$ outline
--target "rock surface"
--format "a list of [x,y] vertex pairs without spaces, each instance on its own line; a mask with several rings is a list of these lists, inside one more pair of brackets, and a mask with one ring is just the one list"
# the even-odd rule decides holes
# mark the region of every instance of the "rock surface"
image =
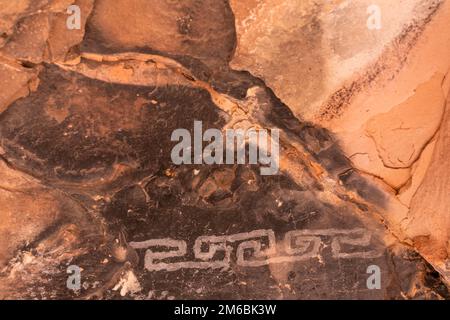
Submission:
[[[450,32],[450,2],[434,0],[380,1],[375,8],[370,1],[188,0],[126,1],[76,0],[0,1],[0,113],[0,298],[169,299],[449,299],[449,177],[447,173],[450,124]],[[176,165],[171,161],[172,131],[183,128],[193,133],[194,121],[202,121],[203,129],[280,129],[280,173],[273,176],[261,176],[261,164]],[[74,265],[82,269],[82,286],[75,291],[67,288],[67,268]],[[381,269],[381,289],[367,288],[368,267],[375,265]],[[80,29],[67,29],[68,6],[80,6]],[[382,13],[379,28],[368,28],[378,10]]]

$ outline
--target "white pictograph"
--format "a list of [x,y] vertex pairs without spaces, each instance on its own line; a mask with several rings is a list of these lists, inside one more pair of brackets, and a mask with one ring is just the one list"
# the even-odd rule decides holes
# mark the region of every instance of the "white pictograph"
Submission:
[[329,242],[331,246],[331,254],[333,259],[348,259],[352,258],[371,259],[381,256],[382,252],[378,250],[369,250],[372,237],[371,233],[363,228],[345,230],[336,229],[316,230],[294,230],[286,233],[283,240],[277,243],[274,230],[256,230],[251,232],[220,236],[201,236],[196,239],[193,248],[194,259],[190,261],[174,261],[187,256],[187,242],[183,240],[166,239],[156,239],[140,242],[130,242],[131,246],[136,249],[145,249],[144,267],[149,271],[174,271],[182,269],[219,269],[226,270],[231,266],[233,253],[235,249],[235,263],[242,267],[259,267],[272,264],[305,261],[319,257],[323,247]]

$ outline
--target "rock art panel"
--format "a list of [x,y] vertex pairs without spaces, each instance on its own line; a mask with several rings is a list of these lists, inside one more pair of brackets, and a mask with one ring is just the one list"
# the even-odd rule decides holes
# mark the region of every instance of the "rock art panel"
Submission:
[[[0,141],[0,299],[8,299],[378,299],[449,299],[448,222],[448,111],[450,36],[447,32],[450,19],[450,2],[436,0],[372,1],[179,0],[72,0],[0,1]],[[368,270],[380,269],[379,288],[367,286]],[[271,164],[275,160],[277,171],[262,175]],[[174,160],[174,148],[181,145],[178,159]],[[80,21],[71,20],[79,7]]]

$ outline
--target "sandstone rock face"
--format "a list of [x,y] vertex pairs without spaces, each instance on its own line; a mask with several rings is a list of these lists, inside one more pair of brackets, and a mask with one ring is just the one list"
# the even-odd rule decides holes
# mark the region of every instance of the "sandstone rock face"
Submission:
[[421,183],[411,201],[411,208],[407,228],[409,236],[415,241],[415,244],[424,255],[442,272],[448,275],[448,266],[444,263],[448,259],[449,251],[450,218],[448,213],[449,203],[448,195],[450,190],[450,184],[449,177],[447,173],[450,142],[449,136],[450,130],[449,100],[447,100],[447,110],[442,123],[441,129],[438,135],[435,148],[428,168]]
[[[380,28],[368,28],[372,11],[370,2],[336,1],[314,5],[305,1],[300,6],[294,1],[230,1],[236,16],[237,48],[231,64],[233,68],[249,71],[266,82],[280,99],[289,106],[299,119],[305,119],[324,126],[336,133],[341,146],[354,167],[387,185],[386,192],[391,193],[391,208],[386,216],[392,227],[408,238],[412,228],[408,221],[416,220],[411,200],[422,184],[427,169],[430,164],[437,135],[443,130],[441,126],[447,92],[450,49],[450,35],[444,31],[450,17],[449,4],[445,1],[407,1],[400,4],[401,9],[391,9],[397,4],[387,1],[378,3],[380,11]],[[439,208],[432,214],[423,214],[419,220],[447,229],[448,207],[442,199],[437,205],[434,201],[421,202],[423,206]],[[427,250],[442,251],[442,246],[429,244]],[[440,232],[441,243],[447,243],[448,235]],[[446,262],[446,254],[441,254],[441,262]],[[433,187],[429,186],[429,192],[433,193]]]
[[86,36],[86,45],[91,49],[104,50],[117,52],[134,50],[152,52],[163,52],[167,54],[185,56],[197,59],[208,64],[224,64],[230,60],[234,45],[233,15],[226,0],[221,0],[195,1],[197,0],[179,1],[166,0],[153,2],[142,0],[121,0],[112,2],[107,0],[97,1],[90,23],[90,28]]
[[0,213],[2,222],[0,228],[0,266],[3,268],[14,255],[17,248],[28,246],[30,240],[36,239],[43,234],[51,227],[57,225],[63,221],[69,219],[77,220],[81,227],[84,221],[87,217],[81,206],[71,199],[63,194],[46,187],[41,184],[33,178],[11,168],[3,160],[0,164],[2,180],[0,188],[0,202],[2,209]]
[[[364,82],[370,82],[371,78],[381,71],[384,65],[375,65],[371,71],[369,66],[377,61],[385,49],[386,44],[398,42],[398,57],[392,55],[382,63],[389,64],[402,59],[401,55],[406,54],[413,36],[437,9],[442,1],[428,0],[413,0],[396,3],[387,0],[377,2],[381,15],[380,29],[371,30],[367,27],[369,23],[372,1],[304,1],[300,4],[296,1],[260,0],[262,1],[235,1],[230,2],[236,16],[237,44],[236,53],[231,63],[232,67],[241,70],[247,70],[256,76],[261,78],[274,90],[276,95],[291,108],[296,115],[309,120],[324,113],[335,112],[330,104],[347,100]],[[347,84],[355,79],[360,78],[357,84]],[[408,37],[399,37],[409,29]]]
[[[47,0],[45,1],[20,1],[18,6],[12,5],[10,1],[2,1],[5,11],[0,10],[2,19],[6,20],[4,24],[0,28],[0,32],[2,32],[4,42],[0,49],[2,56],[21,61],[30,64],[40,63],[44,61],[62,61],[66,59],[70,50],[82,41],[84,34],[84,25],[92,9],[94,0],[80,0],[76,1],[66,0]],[[80,29],[70,30],[67,27],[67,16],[66,12],[71,5],[76,5],[80,8],[81,14]]]
[[[76,0],[0,1],[0,124],[0,298],[88,299],[449,299],[449,186],[448,164],[450,119],[450,32],[450,2],[434,0],[372,1],[179,0]],[[275,175],[261,175],[265,163],[174,164],[171,153],[176,143],[171,135],[178,129],[186,129],[195,139],[194,124],[200,120],[203,130],[250,129],[279,129],[279,172]],[[81,267],[83,286],[74,291],[67,288],[67,265]],[[381,271],[381,288],[372,291],[367,285],[367,269],[375,264]],[[79,29],[67,28],[68,8],[74,5],[80,9]]]
[[444,95],[441,90],[441,86],[444,76],[442,75],[436,75],[427,83],[418,86],[414,95],[403,103],[391,109],[388,113],[376,115],[368,121],[366,129],[366,134],[373,139],[376,145],[378,153],[385,167],[392,168],[408,168],[417,161],[424,148],[436,133],[441,124],[443,114],[445,107]]
[[4,111],[10,103],[21,97],[25,96],[29,93],[33,86],[33,82],[37,79],[37,72],[34,70],[30,70],[17,63],[10,63],[5,61],[1,64],[0,69],[1,74],[0,77],[0,84],[4,88],[10,88],[10,90],[5,90],[0,93],[0,110]]

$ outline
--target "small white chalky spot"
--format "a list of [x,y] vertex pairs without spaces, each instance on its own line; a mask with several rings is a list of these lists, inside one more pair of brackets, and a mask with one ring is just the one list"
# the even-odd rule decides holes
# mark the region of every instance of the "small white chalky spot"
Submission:
[[122,297],[128,294],[135,294],[141,291],[143,289],[142,288],[137,278],[134,273],[130,270],[125,273],[113,289],[115,291],[119,290],[120,288],[120,294]]

